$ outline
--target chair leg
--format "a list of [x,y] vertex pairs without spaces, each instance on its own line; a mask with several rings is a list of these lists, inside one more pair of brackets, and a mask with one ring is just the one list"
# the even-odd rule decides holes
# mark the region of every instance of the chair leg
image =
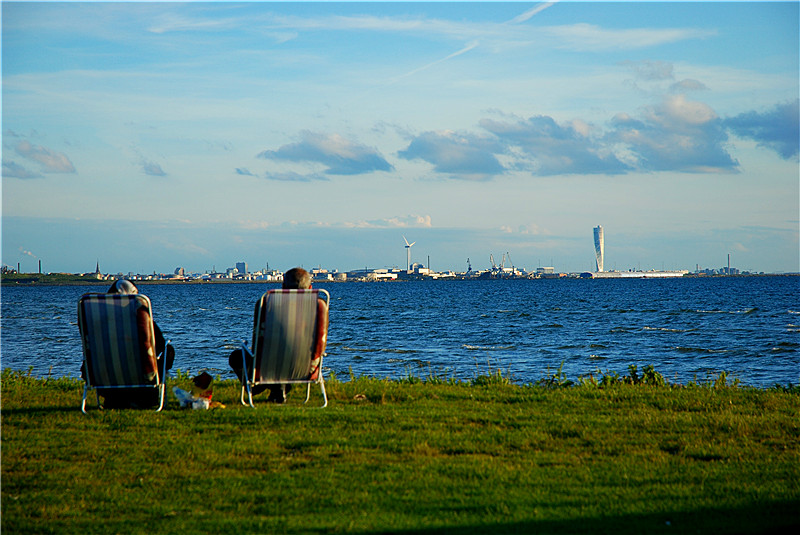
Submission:
[[247,393],[248,397],[249,404],[251,407],[255,408],[253,404],[252,395],[252,391],[251,391],[249,383],[246,383],[246,385],[242,385],[240,403],[245,406],[248,404],[245,399],[245,392]]
[[243,406],[249,405],[245,400],[245,392],[247,393],[249,404],[253,409],[255,408],[253,403],[252,396],[252,392],[249,381],[242,385],[240,401]]
[[159,394],[159,398],[160,398],[158,407],[155,412],[160,412],[163,408],[165,400],[166,383],[162,383],[158,388]]
[[88,390],[88,384],[85,383],[83,391],[83,393],[81,405],[81,411],[85,414],[87,414],[86,409],[86,401]]
[[245,390],[247,393],[247,398],[249,402],[251,407],[256,408],[253,404],[253,392],[250,387],[250,382],[245,382],[242,386],[242,396],[239,400],[243,406],[248,404],[244,399]]
[[167,363],[166,363],[168,351],[171,346],[171,340],[167,340],[165,344],[165,348],[161,356],[162,370],[159,378],[160,384],[158,387],[159,393],[159,405],[155,412],[159,412],[163,409],[166,397],[167,371]]
[[[242,374],[244,378],[242,385],[242,389],[240,401],[242,405],[246,405],[244,397],[245,391],[247,391],[249,404],[253,408],[255,408],[253,404],[251,387],[247,371],[247,355],[251,355],[250,351],[247,349],[246,344],[243,344],[241,349],[242,353]],[[255,370],[254,375],[255,377]]]
[[322,373],[320,373],[320,381],[319,381],[323,397],[324,402],[322,406],[319,408],[324,408],[327,406],[328,402],[324,383],[324,379],[322,375]]
[[[88,414],[86,410],[86,404],[88,393],[89,387],[88,383],[85,383],[84,386],[82,399],[81,404],[81,410],[84,414]],[[100,396],[96,388],[94,389],[96,401],[98,409],[103,410],[104,408],[100,400]]]
[[[321,373],[317,382],[318,382],[320,386],[323,399],[323,404],[318,408],[325,408],[328,403],[327,396],[324,383],[324,379]],[[307,395],[304,404],[308,402],[310,398],[310,394],[311,388],[312,383],[308,383],[307,390]]]

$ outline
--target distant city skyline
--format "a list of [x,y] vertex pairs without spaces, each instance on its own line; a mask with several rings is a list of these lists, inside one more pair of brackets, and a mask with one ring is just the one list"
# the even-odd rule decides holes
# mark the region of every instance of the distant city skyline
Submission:
[[435,270],[485,269],[506,253],[521,267],[553,266],[560,272],[593,271],[597,264],[590,230],[600,222],[605,230],[604,270],[720,268],[728,256],[743,271],[800,272],[799,6],[797,2],[565,2],[185,3],[115,2],[2,2],[2,263],[34,272],[40,259],[46,271],[91,272],[97,259],[107,272],[171,273],[178,265],[194,272],[243,260],[253,266],[325,266],[342,270],[405,266],[409,256]]
[[[551,265],[523,266],[513,263],[509,253],[502,254],[502,264],[490,259],[485,266],[479,265],[473,266],[469,258],[465,269],[431,269],[427,264],[420,262],[411,262],[405,269],[396,265],[388,265],[383,267],[369,266],[352,267],[347,269],[342,269],[338,266],[320,263],[313,266],[299,265],[311,271],[338,273],[390,270],[397,271],[407,271],[419,265],[434,272],[451,272],[460,273],[490,271],[504,266],[508,268],[513,267],[529,274],[540,273],[569,273],[604,272],[603,265],[604,250],[602,226],[594,227],[595,249],[595,270],[570,270],[556,269]],[[176,266],[173,270],[162,271],[156,270],[135,271],[126,269],[106,271],[101,269],[99,260],[97,260],[93,271],[81,270],[66,273],[78,273],[128,277],[132,276],[153,275],[164,276],[175,275],[184,276],[208,274],[254,274],[281,273],[299,264],[293,264],[280,267],[265,265],[251,265],[246,261],[232,261],[219,267],[212,265],[210,269],[196,269],[181,265]],[[701,266],[697,264],[694,268],[684,267],[679,269],[692,273],[712,273],[737,274],[741,272],[750,273],[799,273],[797,272],[767,272],[756,269],[740,269],[731,263],[731,257],[728,253],[724,263],[717,266]],[[61,273],[66,271],[51,269],[43,269],[42,259],[30,261],[36,263],[36,269],[23,269],[21,261],[16,266],[3,264],[4,267],[24,273]],[[615,268],[609,271],[659,271],[660,268],[635,266],[619,270]],[[413,242],[405,248],[410,249]],[[598,242],[601,246],[598,254]]]

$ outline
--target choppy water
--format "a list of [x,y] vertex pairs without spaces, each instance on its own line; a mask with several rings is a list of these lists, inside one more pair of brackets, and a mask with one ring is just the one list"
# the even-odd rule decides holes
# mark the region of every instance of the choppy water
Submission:
[[[800,277],[725,278],[477,281],[322,284],[331,294],[329,345],[324,367],[342,377],[350,374],[400,378],[409,374],[424,377],[433,372],[445,377],[467,378],[499,369],[520,384],[535,381],[553,373],[563,363],[563,370],[571,380],[595,371],[626,373],[630,364],[641,366],[651,364],[671,382],[686,383],[694,379],[705,380],[723,370],[749,385],[797,384],[800,379]],[[229,352],[251,336],[253,307],[258,297],[271,286],[264,284],[173,284],[140,286],[141,292],[152,298],[155,320],[177,348],[175,367],[192,373],[204,369],[233,378],[226,365]],[[3,287],[2,292],[1,367],[32,371],[35,376],[77,376],[82,356],[77,324],[77,300],[88,288],[76,286]]]

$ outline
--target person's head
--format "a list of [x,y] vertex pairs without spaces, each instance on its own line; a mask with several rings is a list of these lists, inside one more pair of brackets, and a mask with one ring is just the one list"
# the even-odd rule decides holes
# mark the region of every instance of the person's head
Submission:
[[307,289],[311,288],[311,276],[304,268],[296,267],[289,270],[284,274],[282,287],[285,289]]
[[138,289],[131,281],[122,279],[114,282],[108,291],[108,293],[113,294],[138,294]]

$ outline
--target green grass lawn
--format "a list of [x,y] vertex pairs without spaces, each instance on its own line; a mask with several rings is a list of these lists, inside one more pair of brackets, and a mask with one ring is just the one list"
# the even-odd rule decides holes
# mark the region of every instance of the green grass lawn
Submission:
[[[712,383],[683,387],[617,383],[604,387],[585,381],[579,386],[565,386],[565,381],[515,387],[493,375],[472,382],[357,379],[327,382],[330,405],[324,409],[302,406],[303,393],[295,389],[287,406],[268,405],[260,399],[256,410],[238,405],[238,384],[228,380],[214,383],[214,398],[228,407],[206,411],[181,410],[172,396],[164,412],[117,410],[79,412],[82,383],[73,379],[43,380],[4,370],[2,384],[2,533],[406,533],[446,535],[468,533],[783,533],[800,526],[800,402],[799,388],[748,389]],[[190,380],[181,374],[172,384],[187,388]]]

